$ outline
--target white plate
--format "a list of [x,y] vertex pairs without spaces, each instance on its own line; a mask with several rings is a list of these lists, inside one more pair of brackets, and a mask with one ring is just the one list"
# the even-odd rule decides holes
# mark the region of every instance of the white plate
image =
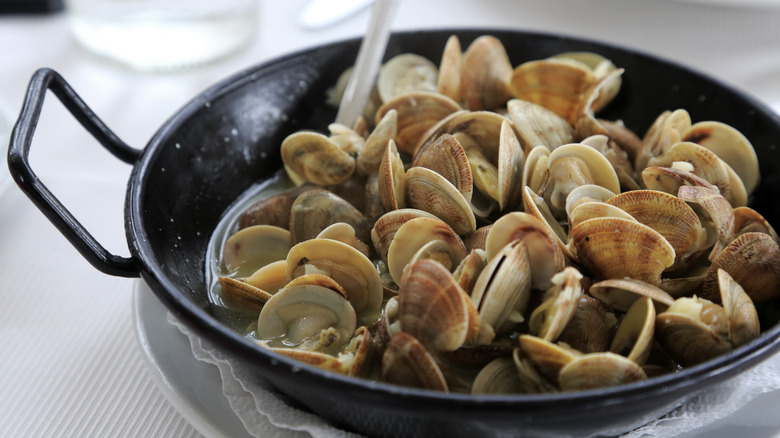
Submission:
[[172,405],[191,425],[207,438],[246,438],[250,436],[230,406],[222,391],[222,380],[217,367],[198,360],[193,356],[188,337],[167,321],[167,310],[143,281],[137,280],[134,288],[133,315],[137,338],[155,382]]

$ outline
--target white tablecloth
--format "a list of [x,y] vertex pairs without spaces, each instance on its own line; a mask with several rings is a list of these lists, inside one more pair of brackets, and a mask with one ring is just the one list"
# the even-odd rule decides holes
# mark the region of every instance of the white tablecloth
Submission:
[[[89,265],[14,185],[0,195],[0,436],[38,437],[51,436],[145,437],[150,436],[194,437],[200,434],[175,411],[151,380],[134,337],[131,310],[132,280],[106,276]],[[419,1],[403,0],[393,30],[451,27],[494,27],[555,32],[613,42],[657,54],[707,72],[758,97],[770,104],[780,106],[780,7],[769,1],[754,2],[770,6],[731,6],[732,2],[636,0],[439,0]],[[16,115],[32,72],[40,67],[51,67],[60,72],[103,120],[126,142],[140,149],[158,126],[184,103],[207,86],[245,67],[300,48],[362,34],[368,22],[369,10],[364,10],[336,26],[317,31],[306,31],[296,24],[297,14],[305,0],[262,1],[259,33],[249,48],[216,64],[178,73],[158,74],[133,72],[84,52],[70,37],[65,14],[42,16],[0,16],[0,104]],[[30,157],[40,177],[101,243],[116,254],[129,255],[124,237],[123,216],[124,190],[131,169],[101,149],[52,96],[46,102]]]

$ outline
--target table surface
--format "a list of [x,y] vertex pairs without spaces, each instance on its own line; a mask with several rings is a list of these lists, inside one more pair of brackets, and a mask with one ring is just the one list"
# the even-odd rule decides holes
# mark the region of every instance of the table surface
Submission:
[[[177,413],[154,384],[134,336],[131,305],[133,281],[102,274],[85,261],[14,185],[0,195],[0,400],[0,436],[196,437],[201,435]],[[780,8],[769,1],[743,3],[723,1],[560,0],[418,1],[401,1],[393,30],[454,27],[492,27],[553,32],[613,42],[678,61],[742,89],[773,106],[780,107]],[[248,66],[295,50],[362,34],[370,18],[368,8],[333,26],[315,31],[302,29],[295,21],[305,0],[261,1],[257,36],[245,50],[217,63],[182,72],[164,74],[134,72],[85,52],[70,36],[66,13],[44,16],[0,16],[0,105],[16,116],[29,79],[36,68],[51,67],[61,73],[94,111],[128,144],[141,148],[170,115],[208,85]],[[46,100],[30,160],[40,177],[105,247],[118,255],[129,255],[123,225],[123,201],[131,168],[100,149],[54,98]]]

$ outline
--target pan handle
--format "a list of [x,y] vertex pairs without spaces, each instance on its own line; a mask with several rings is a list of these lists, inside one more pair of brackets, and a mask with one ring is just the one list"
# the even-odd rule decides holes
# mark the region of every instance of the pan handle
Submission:
[[82,255],[90,263],[100,271],[110,275],[125,277],[136,277],[140,276],[141,264],[136,258],[113,255],[107,251],[60,202],[39,179],[30,167],[28,157],[33,135],[38,122],[46,91],[50,90],[82,126],[104,147],[116,157],[129,164],[135,164],[143,151],[128,146],[121,140],[100,120],[58,73],[51,69],[43,68],[35,72],[29,84],[20,115],[12,131],[8,154],[8,163],[10,171],[17,184],[42,212]]

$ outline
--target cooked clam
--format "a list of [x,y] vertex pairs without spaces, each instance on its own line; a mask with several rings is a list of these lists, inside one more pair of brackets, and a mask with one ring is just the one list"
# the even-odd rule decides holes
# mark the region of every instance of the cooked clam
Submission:
[[382,65],[378,74],[377,89],[382,102],[387,102],[399,96],[417,91],[434,92],[437,88],[438,68],[428,59],[420,55],[409,53],[405,53],[393,57]]
[[290,232],[282,228],[269,225],[256,225],[239,230],[228,238],[222,250],[221,259],[227,271],[239,277],[245,277],[250,275],[258,269],[272,262],[285,259],[288,252],[292,245]]
[[356,313],[339,284],[327,276],[316,274],[308,274],[293,281],[278,292],[264,305],[259,317],[255,336],[272,347],[293,346],[300,349],[320,351],[338,351],[349,342],[357,327]]
[[675,255],[674,249],[663,236],[651,228],[635,221],[619,218],[606,217],[586,220],[571,230],[572,239],[577,251],[578,259],[600,279],[620,278],[627,277],[647,282],[656,285],[660,283],[661,273],[674,263]]
[[441,264],[428,260],[420,260],[409,265],[405,271],[399,287],[397,320],[402,331],[415,337],[430,351],[436,352],[453,351],[459,348],[477,333],[480,326],[476,311],[470,299],[448,271]]
[[510,97],[509,88],[509,81],[512,74],[512,66],[504,47],[500,40],[494,37],[485,35],[475,39],[464,52],[462,65],[460,94],[468,109],[473,111],[482,110],[492,110],[504,105]]
[[381,366],[383,380],[401,385],[434,390],[448,392],[447,382],[435,360],[422,344],[412,336],[404,332],[398,332],[391,337],[383,356]]
[[305,131],[292,134],[283,141],[281,148],[282,161],[288,168],[305,181],[320,185],[330,185],[342,183],[348,179],[354,171],[356,165],[355,160],[351,155],[344,151],[334,142],[324,135],[314,132]]
[[378,319],[383,296],[381,280],[378,273],[369,259],[360,252],[351,246],[335,240],[321,238],[308,240],[291,247],[286,259],[287,263],[286,275],[289,280],[311,273],[317,273],[325,275],[336,281],[345,291],[347,298],[358,314],[368,320],[374,320]]
[[410,207],[432,213],[453,228],[458,234],[465,235],[476,230],[476,220],[469,203],[460,191],[444,177],[429,169],[422,167],[412,167],[407,172],[407,185],[408,203]]

